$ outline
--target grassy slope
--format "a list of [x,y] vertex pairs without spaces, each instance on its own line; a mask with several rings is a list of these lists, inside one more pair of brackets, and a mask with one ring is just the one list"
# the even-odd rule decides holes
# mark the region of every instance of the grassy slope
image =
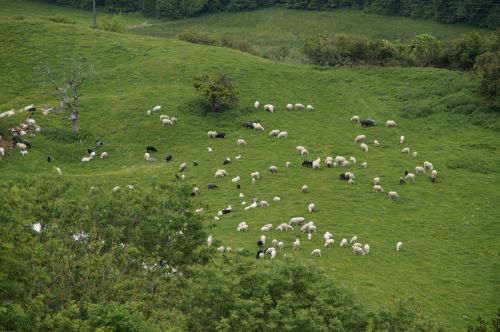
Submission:
[[[45,133],[32,139],[34,147],[26,159],[16,152],[0,160],[0,181],[9,179],[15,174],[50,176],[55,170],[44,159],[50,154],[67,178],[87,189],[89,185],[113,186],[133,183],[139,187],[150,182],[171,180],[180,162],[197,160],[201,166],[187,170],[187,183],[201,186],[200,205],[207,205],[205,216],[210,232],[225,245],[254,249],[262,224],[284,222],[294,215],[304,215],[309,202],[315,202],[318,211],[311,216],[320,232],[310,243],[299,233],[278,234],[272,231],[267,237],[284,240],[288,247],[297,235],[305,248],[298,253],[286,252],[293,259],[311,261],[323,266],[327,274],[352,290],[371,308],[379,308],[390,302],[393,294],[416,297],[435,318],[457,331],[478,314],[491,316],[499,305],[498,224],[500,210],[497,206],[500,162],[496,145],[500,134],[471,125],[468,118],[448,113],[436,114],[424,119],[406,120],[398,116],[403,103],[396,96],[413,92],[432,103],[467,86],[468,74],[425,68],[361,68],[317,71],[302,65],[278,64],[231,50],[153,38],[109,33],[29,19],[20,21],[2,19],[0,23],[0,64],[0,76],[8,78],[0,82],[0,111],[31,104],[54,104],[54,100],[34,69],[36,65],[47,63],[60,70],[70,67],[75,58],[98,63],[96,75],[83,90],[81,127],[86,138],[83,142],[57,139],[69,130],[69,124],[54,116],[36,116]],[[231,113],[200,118],[182,105],[196,97],[191,78],[197,73],[225,69],[236,81],[241,106],[252,105],[255,99],[277,105],[278,114],[256,113],[240,116]],[[352,187],[336,179],[340,170],[323,168],[316,173],[300,168],[301,158],[294,154],[294,147],[299,144],[308,146],[312,157],[341,154],[357,156],[359,162],[366,160],[369,166],[365,171],[353,167],[358,182]],[[213,174],[224,158],[242,153],[242,161],[227,166],[230,176],[241,175],[247,203],[254,194],[269,201],[277,194],[283,199],[279,206],[243,212],[230,179],[214,180]],[[370,243],[373,253],[368,257],[354,257],[350,251],[336,248],[323,251],[323,258],[309,257],[310,249],[322,246],[322,233],[327,230],[334,232],[336,241],[356,233],[362,243]],[[431,160],[440,173],[440,182],[433,186],[420,176],[414,184],[399,186],[396,182],[404,169],[411,169],[425,160]],[[276,128],[289,131],[290,137],[287,141],[270,140],[266,134],[245,130],[238,124],[245,119],[261,119],[267,131]],[[111,158],[83,165],[79,161],[95,137],[103,137]],[[380,124],[390,117],[398,122],[398,127],[362,129],[348,120],[352,114],[376,118]],[[147,164],[142,160],[144,145],[157,145],[161,154],[174,153],[175,162]],[[145,110],[157,104],[163,105],[163,113],[179,117],[178,126],[161,129],[157,116],[147,118]],[[386,196],[371,193],[371,178],[381,175],[385,191],[396,189],[402,198],[392,203]],[[376,138],[383,144],[379,147],[371,145],[369,154],[362,154],[352,138],[361,133],[367,134],[370,142]],[[284,112],[284,104],[297,101],[315,104],[314,113]],[[419,152],[417,160],[400,154],[398,137],[405,134],[410,148]],[[237,210],[217,224],[210,221],[212,216],[229,202]],[[206,130],[225,130],[229,135],[227,140],[207,140]],[[264,178],[256,187],[249,184],[249,172],[260,170]],[[22,121],[21,115],[0,122],[0,132]],[[250,233],[235,233],[236,224],[243,220],[250,224]],[[221,188],[213,193],[202,189],[209,180],[217,182]],[[270,177],[265,170],[272,164],[280,166],[280,173]],[[249,145],[238,150],[234,142],[243,136]],[[404,241],[404,251],[397,254],[393,247],[398,240]],[[306,182],[312,192],[305,196],[298,190]],[[470,159],[482,166],[473,172]],[[287,159],[293,163],[290,169],[281,167]],[[458,163],[467,169],[449,168]],[[205,149],[208,145],[215,149],[211,154]]]
[[[321,34],[347,33],[366,36],[370,38],[397,40],[408,42],[414,38],[416,34],[429,33],[440,39],[453,39],[471,31],[471,27],[466,26],[441,24],[431,20],[413,19],[375,15],[356,10],[342,10],[322,12],[291,10],[280,8],[270,8],[250,12],[228,13],[221,13],[182,20],[166,22],[145,27],[130,29],[129,32],[162,37],[173,38],[179,33],[191,27],[196,27],[217,36],[227,36],[237,39],[245,39],[258,48],[265,54],[274,48],[285,45],[292,49],[292,57],[296,58],[300,57],[296,50],[300,47],[304,39],[309,36]],[[476,29],[482,32],[487,32],[481,29]]]

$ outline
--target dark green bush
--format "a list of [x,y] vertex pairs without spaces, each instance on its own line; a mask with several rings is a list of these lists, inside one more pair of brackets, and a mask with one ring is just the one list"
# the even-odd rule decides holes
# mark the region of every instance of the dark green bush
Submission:
[[187,42],[206,45],[220,45],[221,41],[217,38],[199,29],[192,27],[178,34],[177,37],[179,39]]
[[115,15],[111,16],[107,16],[101,19],[101,28],[106,31],[121,33],[125,31],[126,27],[124,22],[120,15]]
[[237,99],[232,82],[229,76],[222,72],[211,75],[201,75],[195,78],[194,86],[199,92],[206,105],[214,112],[218,112],[227,110],[237,105]]

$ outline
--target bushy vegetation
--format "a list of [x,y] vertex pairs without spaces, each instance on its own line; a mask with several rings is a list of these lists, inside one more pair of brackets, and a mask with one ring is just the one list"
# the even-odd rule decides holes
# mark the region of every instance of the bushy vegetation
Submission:
[[237,105],[237,99],[231,78],[226,74],[220,71],[219,73],[210,75],[201,75],[196,77],[194,86],[199,92],[202,98],[211,111],[216,112],[227,110]]
[[103,30],[112,32],[116,32],[120,33],[125,31],[125,24],[123,20],[121,19],[120,15],[112,15],[114,16],[109,16],[103,17],[100,21],[100,26]]

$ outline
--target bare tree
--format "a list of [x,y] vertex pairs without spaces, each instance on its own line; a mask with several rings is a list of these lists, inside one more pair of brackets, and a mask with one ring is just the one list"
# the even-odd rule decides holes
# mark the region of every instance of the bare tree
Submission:
[[93,72],[93,67],[91,66],[88,71],[82,71],[78,65],[75,65],[70,75],[63,78],[63,85],[59,85],[56,81],[53,71],[49,68],[44,69],[44,70],[48,83],[54,86],[57,96],[60,101],[58,112],[66,111],[70,112],[70,116],[69,120],[71,120],[73,134],[78,132],[79,104],[79,94],[78,90],[86,80],[90,77]]

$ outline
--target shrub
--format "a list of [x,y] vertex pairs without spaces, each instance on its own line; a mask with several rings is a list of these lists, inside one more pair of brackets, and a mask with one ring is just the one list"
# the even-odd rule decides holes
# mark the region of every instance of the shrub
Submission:
[[52,22],[58,23],[69,24],[76,24],[76,22],[69,19],[63,16],[52,16],[54,17],[49,17],[48,20]]
[[221,42],[216,37],[212,36],[211,35],[196,28],[192,27],[178,34],[177,37],[179,39],[187,42],[206,45],[220,45]]
[[125,24],[120,15],[114,15],[112,16],[108,16],[101,19],[102,29],[106,31],[121,33],[125,31]]
[[271,58],[278,61],[285,61],[289,58],[290,54],[290,49],[286,46],[280,46],[275,48],[274,48],[270,51],[269,56]]
[[208,75],[203,75],[196,77],[194,86],[199,92],[202,98],[211,109],[214,112],[218,112],[229,109],[237,104],[237,99],[230,77],[222,72],[210,76]]
[[244,39],[239,39],[227,37],[223,37],[221,42],[222,46],[227,47],[241,51],[247,53],[254,55],[259,55],[259,51],[251,44],[246,40]]
[[478,81],[478,93],[488,99],[493,109],[500,112],[500,51],[496,51],[494,52],[488,52],[481,55],[477,58],[474,67],[474,74]]

